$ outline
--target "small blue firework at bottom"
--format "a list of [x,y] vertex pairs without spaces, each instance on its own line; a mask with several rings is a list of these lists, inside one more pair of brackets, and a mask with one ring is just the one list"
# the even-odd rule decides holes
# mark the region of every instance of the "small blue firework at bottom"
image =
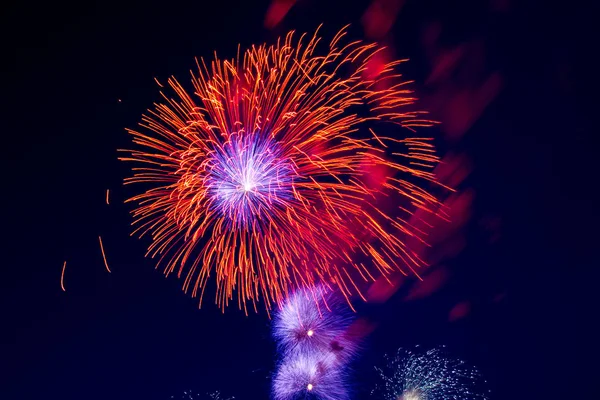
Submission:
[[190,389],[189,391],[184,391],[181,396],[171,396],[171,399],[176,400],[174,399],[189,400],[234,400],[234,397],[223,397],[219,391],[204,394],[196,393]]
[[273,400],[346,400],[350,399],[349,393],[346,383],[345,368],[335,361],[335,356],[329,353],[322,354],[318,352],[313,354],[292,354],[284,359],[273,379],[272,396]]
[[489,391],[485,389],[486,383],[477,369],[468,365],[463,361],[447,357],[444,346],[425,351],[418,346],[412,350],[400,348],[394,356],[386,356],[386,364],[383,368],[375,367],[380,377],[380,381],[371,393],[371,398],[385,400],[440,400],[444,399],[461,400],[487,400]]

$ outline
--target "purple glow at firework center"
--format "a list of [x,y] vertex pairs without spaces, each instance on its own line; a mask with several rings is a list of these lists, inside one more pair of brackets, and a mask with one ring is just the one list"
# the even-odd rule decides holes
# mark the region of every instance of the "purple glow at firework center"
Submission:
[[215,145],[214,150],[208,155],[204,166],[206,171],[205,184],[209,189],[209,194],[212,200],[212,209],[226,216],[236,225],[246,226],[267,213],[271,213],[274,207],[286,208],[294,197],[293,190],[294,181],[297,176],[294,168],[290,162],[286,160],[279,145],[271,139],[263,137],[260,133],[248,134],[242,133],[232,134],[225,143]]

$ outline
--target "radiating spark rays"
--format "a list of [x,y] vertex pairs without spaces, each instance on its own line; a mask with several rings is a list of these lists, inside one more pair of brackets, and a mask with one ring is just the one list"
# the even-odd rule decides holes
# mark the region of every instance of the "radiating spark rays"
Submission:
[[[245,303],[263,300],[267,309],[281,303],[291,289],[327,282],[348,297],[362,292],[354,279],[373,279],[377,273],[386,276],[395,270],[414,271],[425,264],[407,246],[400,236],[424,240],[422,232],[410,226],[408,221],[379,209],[375,197],[383,191],[404,198],[404,205],[440,214],[441,203],[419,185],[437,183],[431,168],[439,161],[429,139],[380,134],[384,121],[406,128],[402,131],[409,134],[417,127],[435,123],[423,118],[423,112],[401,109],[415,102],[394,68],[403,61],[389,62],[375,78],[365,77],[366,62],[382,48],[357,41],[341,45],[346,30],[341,30],[321,55],[318,32],[295,39],[292,31],[273,46],[254,46],[235,59],[222,61],[217,58],[207,64],[204,59],[197,60],[197,72],[192,74],[193,95],[172,77],[166,85],[174,94],[173,98],[161,92],[164,100],[143,116],[140,130],[127,130],[137,148],[120,159],[137,163],[126,183],[147,185],[147,190],[128,199],[138,205],[133,213],[136,234],[152,236],[147,255],[157,257],[166,275],[176,271],[184,280],[184,288],[201,297],[211,276],[218,286],[215,301],[223,310],[237,294],[237,305],[247,311]],[[381,189],[371,190],[367,182],[370,167],[389,167],[395,175],[386,177]],[[367,256],[371,263],[355,261],[357,253]]]
[[344,362],[354,357],[358,347],[356,339],[348,336],[347,332],[349,327],[354,320],[354,315],[347,304],[343,300],[329,292],[323,287],[318,287],[304,290],[297,290],[288,297],[282,306],[275,314],[273,322],[273,337],[277,342],[280,353],[288,357],[312,352],[321,353],[331,352],[332,343],[336,343],[338,351],[332,353],[332,357]]
[[350,398],[348,391],[344,382],[345,375],[342,369],[335,368],[328,365],[328,359],[317,354],[301,354],[287,359],[283,361],[273,379],[273,390],[272,397],[276,400],[289,400],[302,398],[324,400],[349,400]]

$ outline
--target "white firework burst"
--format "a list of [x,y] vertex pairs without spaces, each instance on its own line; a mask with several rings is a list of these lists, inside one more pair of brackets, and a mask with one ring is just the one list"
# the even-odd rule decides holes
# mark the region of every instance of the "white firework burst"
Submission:
[[399,349],[395,355],[386,357],[387,362],[384,368],[375,368],[379,374],[381,381],[371,393],[373,398],[385,400],[440,400],[444,399],[461,400],[488,400],[488,391],[484,389],[485,383],[477,369],[468,365],[463,361],[448,357],[442,347],[424,351],[418,346],[414,350]]

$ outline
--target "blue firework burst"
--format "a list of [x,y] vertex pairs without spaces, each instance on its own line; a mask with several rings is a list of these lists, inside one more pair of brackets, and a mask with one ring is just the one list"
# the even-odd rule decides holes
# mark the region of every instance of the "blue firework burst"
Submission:
[[274,400],[297,400],[302,399],[325,400],[349,400],[349,394],[344,373],[345,369],[341,368],[330,353],[308,353],[304,354],[297,354],[287,358],[281,363],[273,380],[272,392]]
[[273,323],[273,335],[278,343],[281,353],[290,356],[297,354],[322,353],[329,353],[340,362],[346,362],[355,355],[358,345],[358,338],[352,337],[349,332],[349,328],[356,316],[343,299],[321,287],[307,289],[300,289],[291,294],[275,315]]

